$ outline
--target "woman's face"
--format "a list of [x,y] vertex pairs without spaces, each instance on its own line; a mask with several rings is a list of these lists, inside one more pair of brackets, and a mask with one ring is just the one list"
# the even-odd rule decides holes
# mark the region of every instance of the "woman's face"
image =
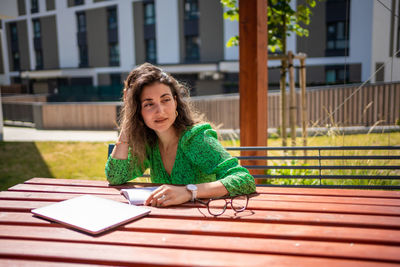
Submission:
[[171,89],[167,85],[160,83],[155,83],[144,87],[140,97],[141,105],[141,113],[144,121],[147,126],[152,129],[157,133],[161,133],[169,130],[175,121],[176,117],[176,113],[177,103],[174,96],[172,94]]

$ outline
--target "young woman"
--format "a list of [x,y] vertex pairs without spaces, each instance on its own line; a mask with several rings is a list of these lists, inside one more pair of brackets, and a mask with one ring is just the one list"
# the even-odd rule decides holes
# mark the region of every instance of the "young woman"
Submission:
[[164,184],[153,192],[146,201],[144,205],[163,206],[177,205],[198,198],[215,198],[229,195],[248,194],[255,192],[255,184],[254,179],[247,170],[239,165],[237,159],[232,157],[222,146],[218,141],[216,133],[208,123],[203,123],[198,115],[191,108],[185,87],[159,68],[146,62],[132,71],[128,76],[125,82],[124,97],[124,104],[121,117],[121,131],[113,151],[107,162],[105,170],[107,178],[110,184],[122,184],[142,175],[146,169],[150,168],[151,182]]

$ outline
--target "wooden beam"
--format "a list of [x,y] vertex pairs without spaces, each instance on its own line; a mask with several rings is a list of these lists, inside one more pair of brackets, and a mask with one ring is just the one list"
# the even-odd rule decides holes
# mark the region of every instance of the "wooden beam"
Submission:
[[[267,100],[268,84],[267,61],[268,57],[267,48],[267,0],[239,0],[239,59],[240,57],[239,67],[240,71],[239,76],[240,108],[240,136],[241,146],[267,146]],[[261,155],[266,152],[253,152],[245,155]],[[243,165],[252,164],[257,164],[256,162],[242,162]],[[259,165],[264,163],[258,162]]]

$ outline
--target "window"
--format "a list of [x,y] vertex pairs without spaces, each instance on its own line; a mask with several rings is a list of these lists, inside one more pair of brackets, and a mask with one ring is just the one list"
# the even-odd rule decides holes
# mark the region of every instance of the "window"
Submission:
[[117,23],[117,12],[115,7],[114,7],[107,10],[108,18],[108,30],[117,29],[118,24]]
[[348,47],[348,32],[345,28],[345,22],[343,21],[337,21],[339,22],[332,23],[328,23],[327,28],[327,49],[330,50],[338,50],[347,49]]
[[31,13],[38,13],[39,11],[38,0],[31,0]]
[[16,23],[13,23],[11,24],[10,25],[11,41],[16,42],[18,41],[18,36]]
[[74,0],[74,6],[83,5],[84,4],[84,0]]
[[375,73],[376,71],[375,78],[375,82],[384,82],[384,71],[385,73],[384,65],[386,64],[382,63],[376,63],[375,66]]
[[77,20],[77,30],[78,34],[77,35],[78,41],[79,61],[79,67],[87,67],[88,65],[88,49],[86,39],[86,16],[85,12],[78,12],[77,14],[76,12]]
[[81,13],[77,13],[77,18],[78,32],[86,32],[86,16],[84,12],[79,12]]
[[43,59],[42,50],[35,50],[36,64],[36,69],[43,69]]
[[79,67],[87,67],[88,65],[88,54],[87,47],[86,45],[83,45],[79,46],[79,58],[80,60]]
[[119,74],[110,74],[111,85],[121,85],[121,75]]
[[110,66],[118,66],[119,64],[119,47],[118,43],[113,43],[109,44],[109,60]]
[[344,83],[349,81],[349,72],[347,67],[345,66],[330,66],[326,68],[326,83],[329,84],[335,84]]
[[198,0],[185,0],[184,5],[184,14],[185,20],[189,20],[198,19],[199,17]]
[[154,39],[146,39],[145,41],[146,57],[146,61],[150,63],[156,63],[157,58],[156,49],[156,40]]
[[155,24],[155,9],[154,2],[149,2],[144,4],[144,24],[147,25],[151,25]]
[[326,45],[325,56],[347,56],[347,52],[349,47],[349,25],[350,3],[351,0],[327,0],[326,3],[325,17],[326,21]]
[[[396,49],[397,55],[395,56],[400,57],[400,51],[399,53],[400,49],[400,22],[398,18],[397,29],[397,40]],[[400,1],[398,4],[398,10],[397,14],[400,14]]]
[[40,38],[41,36],[41,25],[39,20],[38,19],[34,19],[36,20],[33,20],[33,26],[34,34],[34,38]]
[[200,41],[198,36],[186,36],[185,38],[186,56],[185,60],[188,62],[195,62],[199,60],[200,59],[199,48],[199,43]]
[[13,70],[15,71],[19,71],[20,69],[20,58],[19,53],[18,51],[14,51],[13,53],[12,51],[13,66]]

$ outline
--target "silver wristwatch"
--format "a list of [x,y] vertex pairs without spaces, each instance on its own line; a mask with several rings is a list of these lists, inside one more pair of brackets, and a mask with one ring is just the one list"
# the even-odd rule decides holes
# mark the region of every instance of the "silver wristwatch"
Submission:
[[198,190],[196,185],[192,184],[188,184],[187,186],[186,184],[186,189],[191,192],[192,196],[191,201],[193,202],[197,196],[197,190]]

